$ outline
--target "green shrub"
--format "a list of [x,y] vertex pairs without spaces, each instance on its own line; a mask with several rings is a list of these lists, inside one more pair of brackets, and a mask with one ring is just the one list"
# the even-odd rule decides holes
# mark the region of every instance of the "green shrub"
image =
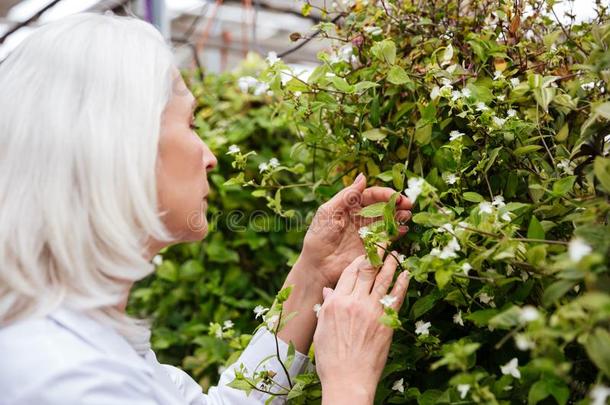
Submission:
[[[210,323],[233,319],[240,331],[252,331],[252,308],[258,302],[268,306],[283,277],[281,269],[293,262],[304,230],[287,226],[293,218],[306,221],[318,205],[362,170],[371,182],[393,186],[416,201],[410,234],[394,246],[406,257],[400,266],[412,273],[412,282],[377,395],[377,403],[571,403],[590,400],[594,386],[610,386],[610,156],[610,56],[610,29],[606,11],[599,6],[599,17],[592,23],[561,25],[544,11],[554,3],[530,0],[527,14],[509,1],[428,1],[420,8],[415,1],[379,1],[355,1],[337,23],[320,23],[321,36],[338,38],[337,50],[319,55],[321,63],[306,80],[272,57],[264,66],[251,59],[236,74],[191,81],[191,87],[202,103],[198,118],[202,135],[222,157],[220,173],[229,173],[231,162],[238,172],[227,183],[221,174],[211,176],[218,190],[211,205],[221,213],[239,207],[247,214],[265,206],[283,219],[278,231],[261,232],[249,223],[247,232],[232,232],[223,220],[204,243],[170,248],[163,257],[181,269],[163,270],[133,293],[132,307],[138,314],[152,314],[156,323],[153,342],[164,358],[183,363],[196,377],[215,377],[215,367],[234,350],[232,360],[247,341],[229,328],[222,339],[200,335]],[[394,222],[386,219],[363,233],[365,246],[390,237]],[[225,154],[231,144],[239,145],[241,152]],[[378,260],[374,249],[369,249],[371,261]]]

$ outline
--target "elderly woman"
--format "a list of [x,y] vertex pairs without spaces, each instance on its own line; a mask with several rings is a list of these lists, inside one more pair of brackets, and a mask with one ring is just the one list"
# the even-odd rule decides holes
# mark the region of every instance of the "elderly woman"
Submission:
[[[0,404],[262,404],[269,398],[263,393],[246,394],[228,387],[239,364],[252,371],[262,362],[284,383],[272,333],[260,328],[236,363],[222,374],[219,384],[204,395],[199,385],[180,369],[158,363],[149,346],[149,330],[145,323],[125,315],[125,303],[132,284],[153,272],[152,258],[163,247],[179,242],[200,240],[207,234],[206,211],[210,189],[205,175],[218,164],[213,154],[195,133],[192,124],[195,101],[173,64],[170,50],[154,27],[132,18],[81,14],[41,27],[21,44],[0,67],[0,393]],[[378,300],[388,292],[397,298],[393,308],[400,308],[409,282],[404,272],[390,290],[397,261],[388,258],[379,271],[368,264],[357,231],[359,224],[355,213],[364,205],[388,200],[394,190],[367,186],[363,175],[320,208],[304,241],[302,253],[285,281],[294,288],[284,310],[298,313],[279,334],[281,356],[286,356],[288,342],[293,342],[298,352],[289,372],[293,377],[305,368],[310,344],[315,341],[316,367],[322,382],[324,404],[371,404],[387,355],[393,331],[377,322],[383,310]],[[397,218],[404,222],[410,218],[410,203],[404,196],[398,202]],[[311,309],[321,301],[325,299],[318,318]],[[188,226],[197,218],[204,226]]]

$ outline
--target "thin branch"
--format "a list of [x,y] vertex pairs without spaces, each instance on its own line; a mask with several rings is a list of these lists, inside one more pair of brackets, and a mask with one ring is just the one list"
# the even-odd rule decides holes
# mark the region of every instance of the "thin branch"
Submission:
[[[282,58],[295,52],[300,49],[316,37],[323,31],[319,29],[310,36],[304,40],[299,44],[289,49],[278,54],[278,57]],[[344,16],[343,12],[332,19],[331,22],[334,23]]]

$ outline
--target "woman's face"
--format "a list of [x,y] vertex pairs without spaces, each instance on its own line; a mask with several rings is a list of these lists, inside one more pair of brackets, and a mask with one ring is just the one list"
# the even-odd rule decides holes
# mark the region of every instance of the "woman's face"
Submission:
[[164,224],[174,237],[176,242],[201,240],[207,234],[208,226],[206,216],[209,187],[207,172],[217,166],[217,159],[207,146],[193,130],[193,114],[196,100],[186,86],[179,73],[175,72],[171,97],[162,116],[158,153],[157,184],[159,207],[160,212],[165,212],[162,218]]

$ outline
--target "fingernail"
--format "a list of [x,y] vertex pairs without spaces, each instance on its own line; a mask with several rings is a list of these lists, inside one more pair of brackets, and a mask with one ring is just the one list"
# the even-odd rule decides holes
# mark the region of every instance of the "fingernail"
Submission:
[[353,183],[354,184],[358,183],[364,176],[364,174],[363,173],[359,173],[357,177],[355,179]]

